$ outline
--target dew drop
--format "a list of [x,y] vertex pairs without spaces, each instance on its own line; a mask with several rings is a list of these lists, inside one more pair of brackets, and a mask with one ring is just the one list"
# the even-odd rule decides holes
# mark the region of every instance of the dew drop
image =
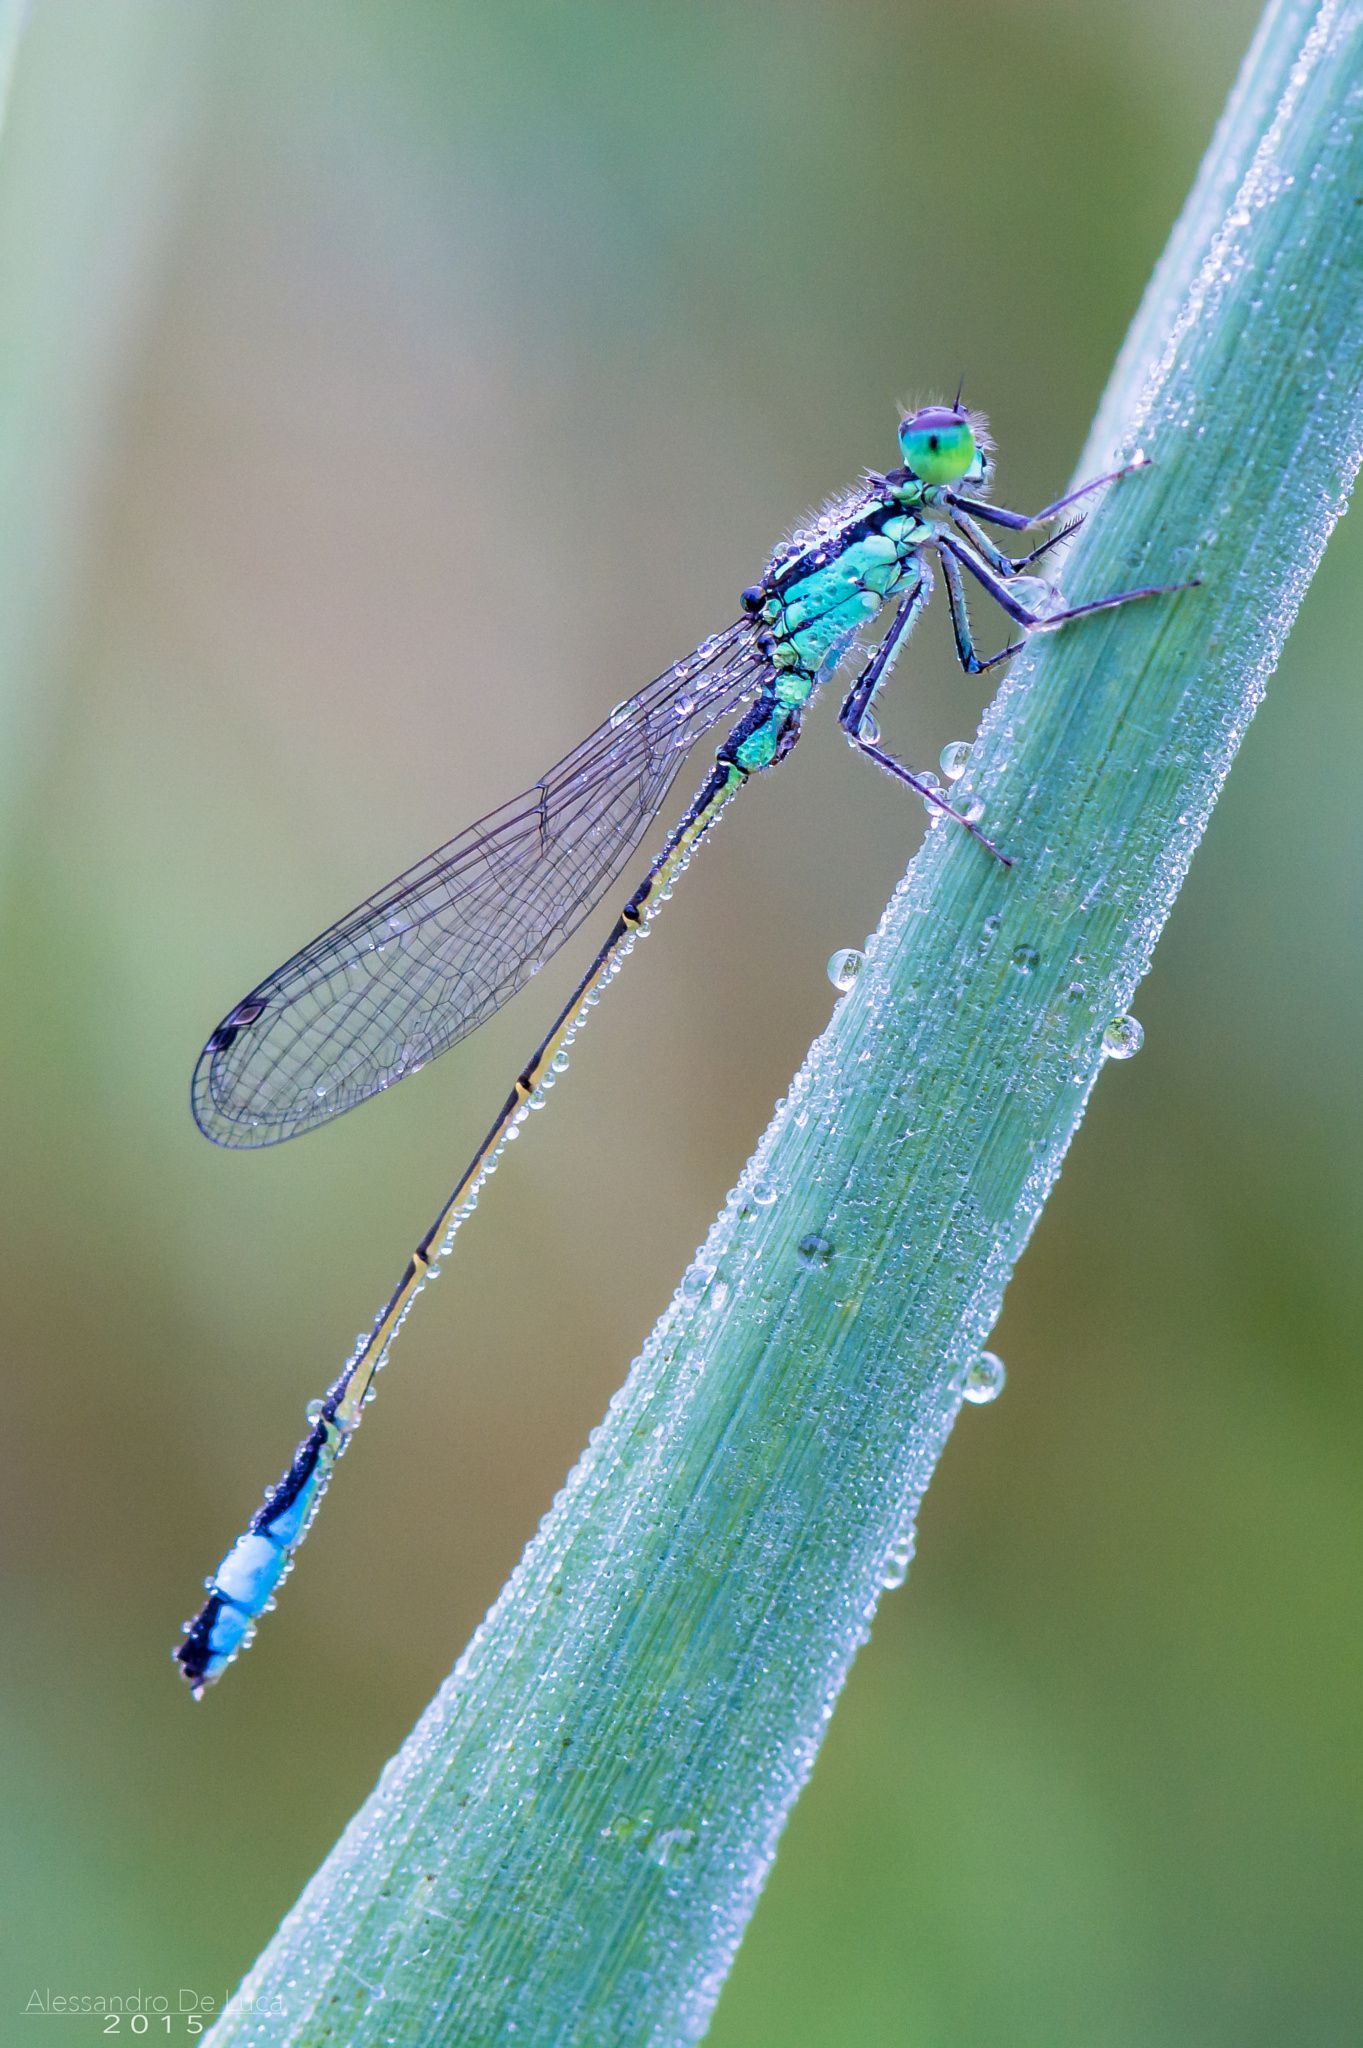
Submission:
[[863,715],[859,729],[859,736],[872,745],[878,744],[882,735],[876,719],[869,711]]
[[958,781],[965,772],[970,763],[972,752],[971,743],[963,741],[955,741],[947,744],[941,751],[939,762],[943,777],[949,784]]
[[1031,577],[1016,577],[1009,580],[1008,590],[1022,605],[1040,618],[1044,619],[1064,607],[1065,600],[1057,587],[1044,579]]
[[1144,1040],[1143,1028],[1135,1016],[1123,1015],[1109,1021],[1102,1033],[1101,1048],[1104,1058],[1123,1060],[1133,1057],[1142,1047]]
[[978,796],[969,796],[958,801],[955,807],[961,816],[972,824],[977,824],[984,815],[985,807],[983,800]]
[[1011,956],[1011,964],[1020,974],[1029,975],[1036,969],[1040,962],[1040,955],[1035,947],[1024,944],[1015,948]]
[[905,1583],[915,1552],[915,1537],[911,1534],[891,1551],[881,1575],[881,1584],[887,1590],[894,1590]]
[[985,1405],[996,1399],[1004,1385],[1006,1376],[1005,1363],[994,1353],[985,1349],[966,1370],[961,1379],[961,1392],[964,1400],[976,1405]]
[[749,1192],[751,1201],[759,1207],[769,1207],[777,1201],[777,1189],[767,1180],[756,1180],[751,1185]]
[[313,1399],[307,1403],[305,1410],[305,1416],[309,1426],[315,1426],[321,1418],[324,1406],[324,1402],[320,1399]]
[[682,1299],[691,1302],[698,1301],[705,1293],[714,1277],[714,1268],[702,1262],[691,1266],[683,1277],[678,1288],[678,1292]]
[[561,1074],[567,1072],[570,1062],[566,1051],[561,1050],[555,1053],[550,1063],[552,1069],[555,1074]]
[[817,1233],[807,1233],[797,1244],[796,1255],[802,1265],[809,1269],[821,1269],[830,1265],[835,1255],[834,1244],[826,1237]]
[[917,778],[929,793],[921,797],[925,808],[933,817],[939,814],[940,806],[936,799],[944,794],[941,783],[937,777],[929,771],[922,774]]
[[677,1862],[695,1845],[698,1833],[692,1828],[679,1826],[668,1828],[659,1828],[652,1833],[646,1845],[646,1853],[652,1861],[665,1868]]
[[618,729],[628,723],[638,709],[638,699],[633,697],[619,702],[609,714],[608,722],[611,728]]
[[845,948],[834,952],[830,957],[827,964],[828,979],[839,992],[847,992],[858,977],[865,959],[864,953],[856,948]]

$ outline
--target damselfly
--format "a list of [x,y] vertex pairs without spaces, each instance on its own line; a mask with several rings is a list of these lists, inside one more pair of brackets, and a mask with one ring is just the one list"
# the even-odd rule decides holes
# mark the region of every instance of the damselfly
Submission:
[[393,1294],[325,1397],[309,1409],[310,1433],[208,1585],[208,1597],[174,1653],[197,1697],[247,1642],[293,1558],[409,1308],[475,1204],[487,1173],[566,1063],[566,1049],[701,840],[745,782],[790,754],[816,690],[854,657],[862,635],[893,600],[891,623],[846,690],[838,720],[854,746],[968,833],[1004,868],[1012,861],[933,781],[914,773],[881,744],[873,702],[930,594],[934,560],[943,574],[959,661],[969,674],[985,673],[1018,651],[1022,637],[983,659],[976,653],[963,582],[970,576],[1025,634],[1181,586],[1145,586],[1068,607],[1051,584],[1022,573],[1074,529],[1067,525],[1017,560],[1001,552],[983,525],[1018,531],[1043,525],[1144,460],[1095,479],[1029,517],[987,502],[992,450],[983,417],[956,404],[913,411],[898,426],[902,466],[868,477],[775,551],[759,582],[742,591],[740,618],[612,711],[602,725],[529,789],[476,823],[338,921],[246,995],[210,1036],[193,1075],[193,1113],[206,1136],[229,1147],[265,1146],[313,1129],[427,1064],[499,1009],[583,921],[635,852],[695,741],[723,719],[736,718],[697,794],[624,906],[596,957],[523,1069],[485,1138],[410,1258]]

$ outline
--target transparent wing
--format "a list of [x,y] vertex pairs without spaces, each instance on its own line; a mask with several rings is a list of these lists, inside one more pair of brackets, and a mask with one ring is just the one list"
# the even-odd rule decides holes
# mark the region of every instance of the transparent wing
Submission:
[[697,738],[754,692],[765,670],[745,620],[707,642],[624,704],[530,789],[484,817],[334,924],[249,993],[211,1035],[194,1072],[191,1105],[200,1129],[215,1142],[232,1147],[266,1146],[317,1126],[426,1064],[493,1014],[582,922],[633,854]]

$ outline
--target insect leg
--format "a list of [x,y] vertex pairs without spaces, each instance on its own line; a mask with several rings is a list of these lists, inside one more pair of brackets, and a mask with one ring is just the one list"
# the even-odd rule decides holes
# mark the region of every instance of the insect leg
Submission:
[[967,674],[980,674],[1008,660],[1022,648],[1026,641],[1022,639],[1012,642],[992,656],[982,659],[976,653],[961,571],[953,555],[942,550],[939,557],[947,588],[948,603],[959,663]]
[[979,582],[1007,615],[1029,630],[1051,630],[1072,619],[1092,613],[1115,608],[1141,598],[1174,593],[1194,586],[1198,579],[1173,585],[1139,587],[1111,594],[1095,600],[1045,613],[1038,613],[1021,602],[1003,579],[999,577],[962,542],[947,533],[938,533],[937,544],[944,558],[951,555]]
[[1011,577],[1016,575],[1074,534],[1084,522],[1082,516],[1068,523],[1021,558],[1012,558],[1002,552],[976,521],[960,508],[953,506],[949,515],[953,523],[977,551],[1000,575]]
[[1120,468],[1091,479],[1035,514],[1025,515],[982,501],[949,492],[945,494],[948,503],[991,523],[1019,531],[1048,522],[1077,501],[1108,484],[1149,465],[1150,458],[1141,455]]
[[926,801],[961,826],[1007,868],[1013,861],[988,839],[969,818],[951,806],[934,786],[920,777],[882,746],[871,716],[871,703],[931,591],[925,563],[923,576],[915,589],[900,604],[888,632],[851,687],[839,712],[839,723],[851,743]]

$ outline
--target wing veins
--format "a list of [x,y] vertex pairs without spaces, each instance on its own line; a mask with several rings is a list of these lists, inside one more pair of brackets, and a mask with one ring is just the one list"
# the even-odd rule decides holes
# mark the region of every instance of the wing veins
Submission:
[[[200,1126],[220,1143],[258,1145],[277,1141],[337,1115],[445,1050],[499,1008],[581,923],[630,859],[697,739],[758,688],[764,666],[741,621],[641,691],[618,726],[607,720],[527,790],[496,808],[329,927],[252,991],[214,1034],[195,1071],[194,1106]],[[233,1018],[257,1001],[263,1008],[233,1032]]]

